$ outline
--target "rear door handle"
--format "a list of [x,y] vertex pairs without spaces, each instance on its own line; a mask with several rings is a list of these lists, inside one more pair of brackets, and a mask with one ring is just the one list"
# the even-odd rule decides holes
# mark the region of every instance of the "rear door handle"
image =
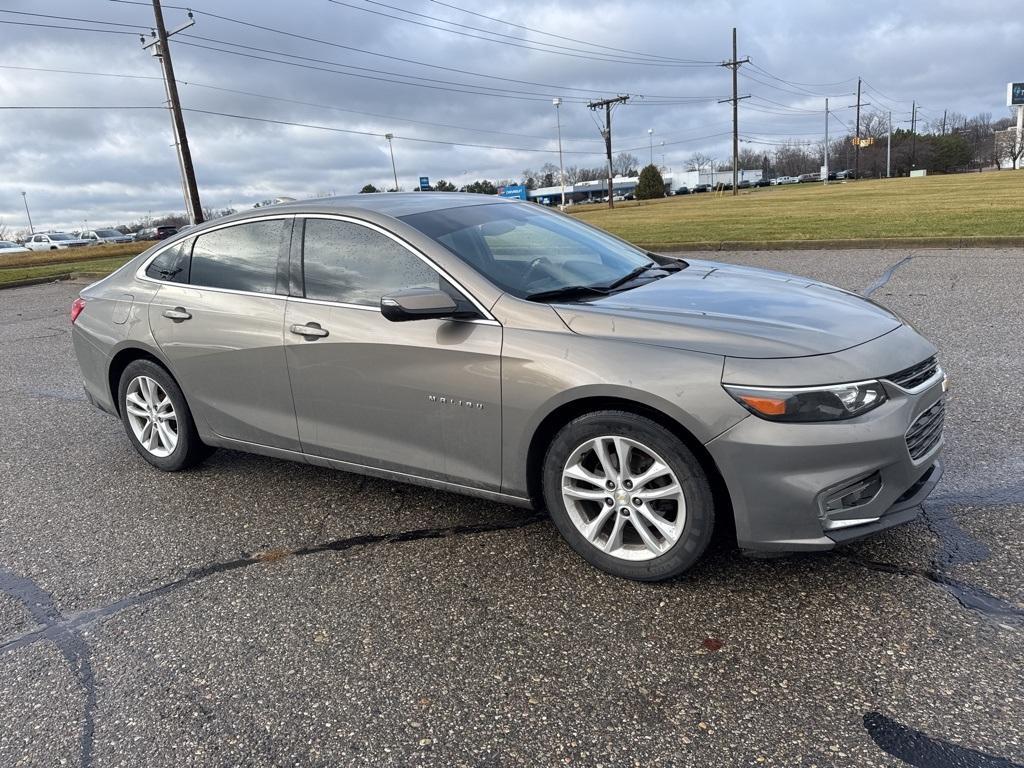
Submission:
[[330,334],[317,323],[311,322],[304,325],[295,324],[291,326],[290,331],[294,334],[300,335],[310,340],[314,340],[318,338],[326,337]]
[[175,307],[177,308],[165,310],[162,314],[165,317],[174,321],[179,322],[191,319],[192,315],[183,307]]

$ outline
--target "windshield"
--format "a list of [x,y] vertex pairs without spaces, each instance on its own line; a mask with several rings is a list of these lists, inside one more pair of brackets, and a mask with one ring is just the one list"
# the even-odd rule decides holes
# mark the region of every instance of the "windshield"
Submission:
[[76,239],[69,234],[61,233],[52,233],[48,235],[50,240],[59,241],[67,240],[71,240]]
[[437,210],[401,217],[404,221],[444,246],[503,290],[521,298],[573,288],[588,287],[602,288],[614,284],[653,261],[646,253],[596,229],[533,204],[486,204]]
[[99,237],[106,238],[117,237],[121,237],[122,233],[117,230],[107,229],[105,230],[97,230],[96,233]]

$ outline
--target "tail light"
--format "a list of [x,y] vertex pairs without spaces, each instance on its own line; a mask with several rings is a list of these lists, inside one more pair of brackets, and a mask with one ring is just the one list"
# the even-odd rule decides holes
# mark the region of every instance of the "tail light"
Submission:
[[71,311],[70,315],[72,324],[74,324],[85,307],[87,302],[82,298],[78,296],[73,302],[71,306]]

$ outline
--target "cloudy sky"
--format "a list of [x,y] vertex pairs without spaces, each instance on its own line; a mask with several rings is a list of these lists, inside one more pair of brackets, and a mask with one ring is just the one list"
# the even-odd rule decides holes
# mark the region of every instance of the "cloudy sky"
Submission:
[[[409,190],[421,175],[463,184],[478,178],[502,179],[558,160],[553,96],[564,99],[560,109],[566,165],[596,166],[602,162],[602,139],[585,101],[623,93],[633,98],[614,112],[613,143],[647,161],[653,128],[655,161],[680,170],[695,151],[727,158],[729,124],[730,71],[716,65],[729,57],[731,28],[738,27],[739,55],[752,60],[740,70],[741,130],[748,147],[770,149],[775,142],[821,139],[824,96],[831,96],[836,134],[852,123],[857,76],[865,78],[864,101],[908,122],[913,98],[922,105],[922,120],[940,119],[944,109],[1005,115],[1005,82],[1024,77],[1020,55],[1024,18],[1009,13],[1006,0],[863,0],[857,3],[802,0],[542,0],[290,0],[286,1],[196,0],[195,25],[174,37],[172,52],[204,207],[246,207],[269,197],[356,193],[364,184],[391,185],[391,165],[384,133],[393,133],[399,184]],[[0,19],[0,107],[98,107],[102,109],[0,110],[0,220],[13,231],[26,227],[21,191],[26,191],[36,229],[101,226],[184,209],[158,61],[140,49],[138,33],[148,34],[153,18],[150,3],[121,0],[4,0]],[[167,2],[164,12],[169,29],[187,20],[185,6]]]

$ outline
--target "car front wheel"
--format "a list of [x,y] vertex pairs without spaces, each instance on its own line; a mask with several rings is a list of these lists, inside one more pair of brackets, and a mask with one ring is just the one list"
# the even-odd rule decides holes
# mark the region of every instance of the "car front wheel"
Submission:
[[118,393],[121,416],[127,436],[138,453],[152,465],[164,471],[177,471],[196,465],[211,453],[212,449],[201,442],[183,393],[172,376],[164,368],[149,360],[136,360],[127,366],[121,376]]
[[590,563],[616,576],[643,581],[655,581],[670,578],[687,570],[700,558],[709,543],[714,525],[714,504],[709,482],[696,457],[676,435],[649,419],[628,412],[604,411],[581,416],[568,424],[554,437],[545,459],[543,485],[545,502],[554,522],[571,547]]

